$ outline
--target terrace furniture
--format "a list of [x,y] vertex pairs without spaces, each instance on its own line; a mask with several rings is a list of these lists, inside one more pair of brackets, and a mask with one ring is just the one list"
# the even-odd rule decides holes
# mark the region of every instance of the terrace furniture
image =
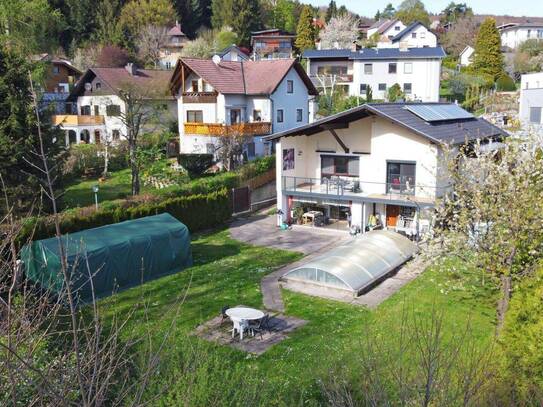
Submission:
[[264,313],[259,310],[247,307],[236,307],[227,309],[224,313],[233,321],[232,338],[236,337],[235,336],[236,332],[240,335],[240,340],[243,340],[244,331],[248,330],[250,321],[254,321],[262,319],[264,317]]
[[229,318],[226,312],[230,307],[228,306],[223,306],[221,309],[221,315],[220,313],[221,319],[221,325],[223,324],[225,320]]
[[302,215],[302,219],[304,224],[311,223],[309,222],[314,222],[316,217],[323,216],[323,213],[320,211],[308,211]]
[[255,324],[251,324],[249,325],[249,329],[254,337],[255,334],[260,334],[260,338],[263,339],[263,332],[266,331],[270,332],[271,330],[269,323],[270,318],[269,314],[265,314],[263,318],[262,318]]

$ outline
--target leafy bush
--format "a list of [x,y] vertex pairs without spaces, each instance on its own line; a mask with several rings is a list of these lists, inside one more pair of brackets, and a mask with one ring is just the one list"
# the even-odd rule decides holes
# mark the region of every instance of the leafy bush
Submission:
[[[100,144],[79,144],[70,146],[69,154],[64,167],[64,175],[68,177],[77,177],[83,175],[98,175],[102,173],[104,168],[104,146]],[[117,171],[128,167],[127,143],[122,142],[117,145],[108,147],[108,154],[109,158],[108,165],[108,171]]]
[[388,102],[395,102],[401,99],[405,99],[405,95],[400,86],[398,83],[393,84],[388,90],[387,96]]
[[178,163],[188,172],[190,176],[197,176],[201,175],[208,169],[212,166],[213,162],[213,154],[178,154]]
[[515,81],[509,76],[505,74],[498,78],[496,82],[496,86],[498,91],[515,91],[516,89]]

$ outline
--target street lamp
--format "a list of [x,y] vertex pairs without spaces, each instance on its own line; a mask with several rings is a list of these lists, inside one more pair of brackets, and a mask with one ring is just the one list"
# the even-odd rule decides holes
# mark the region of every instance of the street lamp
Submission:
[[95,206],[98,211],[98,193],[99,189],[98,185],[94,185],[92,188],[93,193],[94,191],[95,199]]

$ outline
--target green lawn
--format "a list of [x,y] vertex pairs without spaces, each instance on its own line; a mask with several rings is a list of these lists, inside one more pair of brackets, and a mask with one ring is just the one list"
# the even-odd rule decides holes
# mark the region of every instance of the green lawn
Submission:
[[[407,308],[424,321],[436,309],[443,313],[443,324],[446,335],[453,335],[471,322],[473,338],[478,347],[484,348],[494,334],[494,293],[482,285],[478,275],[465,271],[461,280],[452,270],[461,266],[453,261],[431,268],[373,311],[364,308],[283,291],[287,314],[310,321],[306,326],[290,334],[290,338],[276,345],[258,358],[230,348],[212,344],[191,336],[190,332],[199,324],[217,315],[222,306],[241,304],[261,308],[262,300],[259,285],[262,276],[280,266],[300,258],[297,253],[252,246],[232,240],[225,229],[193,237],[192,246],[195,265],[180,273],[153,281],[102,301],[101,308],[107,317],[123,316],[136,309],[124,335],[125,339],[150,333],[159,342],[170,332],[159,374],[147,387],[148,397],[157,397],[152,403],[159,405],[224,405],[239,404],[286,405],[299,404],[314,405],[319,403],[319,386],[316,380],[351,355],[356,355],[363,337],[371,332],[386,336],[396,331],[402,311]],[[176,319],[177,299],[185,294],[187,294]]]

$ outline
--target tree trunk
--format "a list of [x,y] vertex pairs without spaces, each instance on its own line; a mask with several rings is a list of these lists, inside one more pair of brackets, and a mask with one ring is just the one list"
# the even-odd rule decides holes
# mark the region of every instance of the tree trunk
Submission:
[[511,294],[511,277],[508,275],[502,275],[500,278],[501,284],[502,296],[498,303],[497,316],[498,320],[497,324],[496,333],[499,334],[502,330],[505,318],[506,313],[508,308]]
[[104,164],[103,177],[106,178],[108,173],[109,155],[108,141],[106,140],[104,144],[105,149],[104,154]]
[[129,147],[130,151],[129,153],[131,169],[131,177],[132,195],[138,195],[140,192],[140,188],[139,169],[137,161],[136,152],[136,145],[135,141],[131,136],[129,143]]

